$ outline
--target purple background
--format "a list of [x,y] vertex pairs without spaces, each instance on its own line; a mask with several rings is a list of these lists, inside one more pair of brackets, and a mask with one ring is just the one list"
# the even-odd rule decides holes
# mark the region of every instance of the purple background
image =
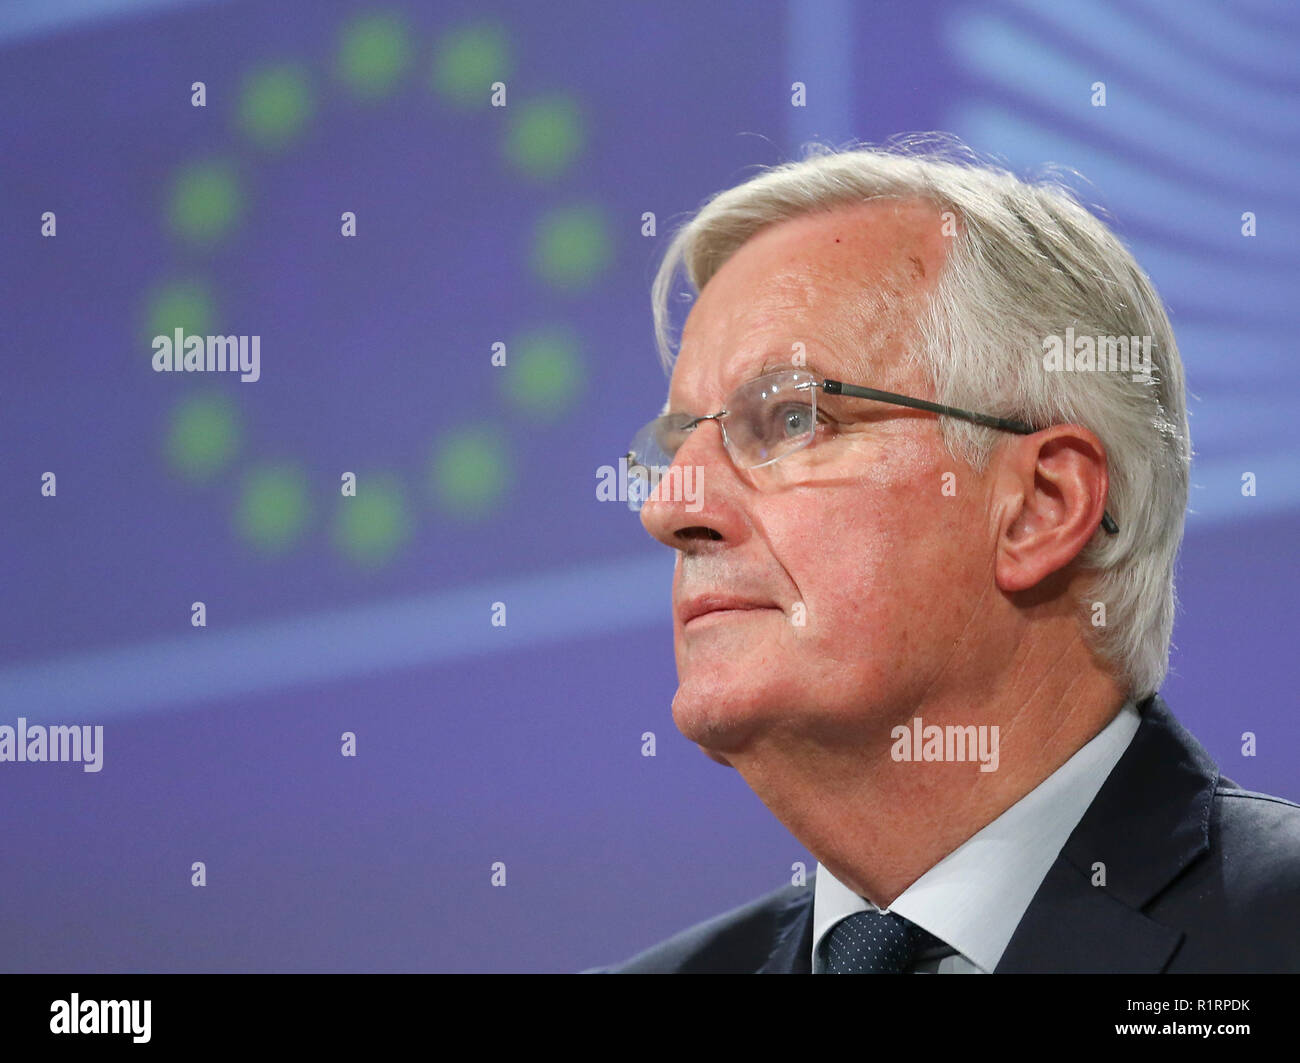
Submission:
[[[1247,787],[1300,799],[1293,683],[1296,515],[1300,505],[1294,432],[1298,212],[1295,54],[1300,18],[1286,6],[1136,3],[1121,25],[1107,4],[867,4],[761,2],[633,5],[260,3],[16,5],[0,18],[0,536],[0,721],[104,724],[104,771],[91,775],[70,764],[0,764],[0,970],[19,971],[567,971],[612,961],[788,881],[792,862],[816,863],[732,773],[708,760],[672,727],[671,556],[624,507],[595,501],[595,474],[661,404],[666,384],[653,350],[647,287],[672,224],[713,192],[790,156],[806,138],[881,140],[895,132],[944,128],[1024,169],[1049,161],[1080,169],[1169,302],[1187,366],[1196,456],[1168,702],[1231,776]],[[515,173],[501,157],[502,113],[452,110],[428,88],[434,41],[490,17],[502,27],[513,55],[510,106],[557,91],[579,103],[586,136],[575,162],[546,182]],[[167,282],[200,279],[214,294],[213,331],[262,336],[262,379],[256,384],[150,371],[149,295]],[[579,339],[580,388],[557,418],[532,418],[504,397],[488,347],[541,325],[563,325]],[[441,433],[479,426],[502,438],[511,481],[484,515],[460,517],[428,490],[428,462]],[[547,209],[593,204],[610,232],[611,264],[577,291],[551,286],[529,266],[529,233]],[[291,147],[265,151],[239,132],[233,104],[246,72],[291,59],[312,73],[313,114]],[[413,62],[390,95],[361,103],[331,76],[342,28],[376,10],[396,13],[409,27]],[[392,477],[410,531],[379,564],[357,564],[333,544],[340,470]],[[244,191],[241,221],[211,248],[185,244],[166,225],[166,197],[179,167],[207,158],[227,161]],[[178,401],[218,393],[239,412],[240,452],[203,483],[176,476],[165,461],[167,426]],[[288,460],[308,487],[308,517],[285,550],[259,551],[233,524],[247,471]],[[360,235],[341,239],[338,214],[356,209]],[[1107,109],[1087,105],[1092,80],[1108,82]],[[208,628],[190,628],[191,601],[208,603]],[[340,732],[357,732],[359,757],[339,756]],[[788,105],[793,80],[809,84],[807,109]],[[207,82],[209,107],[190,107],[191,81]],[[58,472],[58,498],[39,497],[43,471]],[[487,623],[494,600],[510,607],[507,629]],[[58,237],[39,236],[44,210],[58,212]],[[1260,217],[1253,241],[1238,234],[1244,210]],[[659,237],[639,235],[644,210],[657,212]],[[207,863],[207,888],[189,885],[193,860]],[[492,862],[507,863],[508,887],[490,886]],[[1258,756],[1240,756],[1244,730],[1258,734]],[[1256,498],[1239,494],[1245,470],[1260,477]],[[645,730],[657,733],[658,756],[639,755]]]

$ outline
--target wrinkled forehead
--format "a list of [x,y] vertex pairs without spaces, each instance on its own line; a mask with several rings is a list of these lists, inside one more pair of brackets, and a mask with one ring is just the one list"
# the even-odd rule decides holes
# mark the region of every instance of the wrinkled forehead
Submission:
[[739,248],[705,285],[687,318],[664,412],[720,403],[733,389],[767,369],[801,367],[824,377],[894,389],[916,377],[905,355],[916,340],[916,318],[932,290],[946,253],[939,212],[898,201],[883,201],[789,220],[763,230]]
[[877,200],[788,219],[759,231],[735,251],[706,283],[687,318],[669,392],[670,404],[721,400],[735,387],[759,373],[765,365],[816,365],[828,376],[881,386],[899,383],[897,372],[916,337],[916,317],[933,288],[948,251],[941,212],[934,205],[917,200]]

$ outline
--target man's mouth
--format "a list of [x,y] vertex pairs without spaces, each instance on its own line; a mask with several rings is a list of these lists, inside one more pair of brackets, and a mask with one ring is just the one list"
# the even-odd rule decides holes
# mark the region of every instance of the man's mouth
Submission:
[[773,604],[721,595],[703,595],[688,600],[678,609],[683,627],[713,620],[776,609]]

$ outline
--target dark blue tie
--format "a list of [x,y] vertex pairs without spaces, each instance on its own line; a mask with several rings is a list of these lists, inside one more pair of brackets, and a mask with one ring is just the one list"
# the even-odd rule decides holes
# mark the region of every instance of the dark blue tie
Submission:
[[919,952],[943,942],[936,937],[900,915],[866,910],[849,916],[834,926],[825,939],[824,949],[825,973],[845,974],[854,973],[905,973],[913,964]]

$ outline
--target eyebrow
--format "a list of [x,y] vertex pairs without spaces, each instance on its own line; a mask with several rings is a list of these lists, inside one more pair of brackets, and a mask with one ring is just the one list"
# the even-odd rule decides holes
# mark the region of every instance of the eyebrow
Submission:
[[[810,362],[801,366],[795,366],[784,360],[775,361],[770,357],[764,360],[762,367],[752,376],[746,377],[743,383],[771,372],[775,372],[788,369],[793,370],[798,369],[811,374],[817,378],[819,382],[831,378],[814,364]],[[666,400],[658,416],[663,416],[671,412],[671,402]],[[834,398],[834,396],[827,396],[827,398]]]
[[798,367],[787,362],[774,362],[767,361],[757,375],[763,375],[769,372],[774,372],[786,369],[793,370],[798,369],[816,376],[820,380],[827,379],[828,375],[821,371],[812,361]]

